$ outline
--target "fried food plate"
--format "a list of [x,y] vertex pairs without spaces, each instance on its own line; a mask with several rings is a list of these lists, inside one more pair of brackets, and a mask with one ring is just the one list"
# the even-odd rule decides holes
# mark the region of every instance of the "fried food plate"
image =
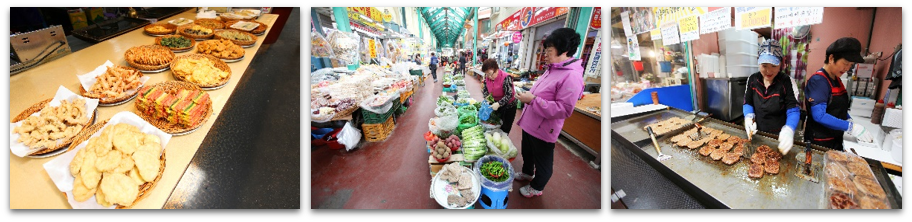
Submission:
[[[202,117],[198,122],[188,126],[184,126],[176,123],[172,123],[166,120],[155,118],[149,115],[147,115],[139,111],[133,111],[139,116],[149,123],[165,132],[175,136],[185,135],[193,132],[206,123],[212,114],[212,104],[211,97],[209,102],[205,104],[206,110]],[[163,90],[170,91],[184,89],[190,90],[197,89],[203,90],[196,85],[191,83],[179,81],[167,81],[150,86],[153,87],[162,87]]]
[[[70,91],[64,87],[60,86],[54,98],[48,99],[37,103],[28,108],[11,120],[10,129],[10,148],[14,155],[22,157],[37,158],[45,158],[57,155],[66,151],[65,149],[80,132],[85,130],[85,128],[94,123],[97,113],[98,100],[80,96]],[[88,119],[85,125],[75,135],[64,138],[58,140],[58,144],[53,147],[49,147],[41,150],[33,151],[24,144],[17,141],[21,135],[14,133],[16,127],[21,126],[20,122],[33,115],[38,115],[40,111],[51,105],[58,106],[62,100],[73,101],[79,98],[84,99],[86,103],[86,110],[91,110],[87,117]]]
[[[43,165],[48,175],[57,187],[60,192],[67,198],[68,202],[73,209],[126,209],[131,208],[141,201],[145,197],[149,195],[151,191],[161,178],[165,168],[165,162],[166,150],[164,149],[171,138],[171,135],[161,131],[133,113],[125,111],[116,114],[108,120],[102,121],[87,128],[85,133],[80,135],[77,140],[68,147],[67,151],[72,151],[59,156]],[[98,203],[95,194],[87,200],[80,202],[75,200],[74,192],[74,183],[76,179],[70,172],[70,164],[74,159],[79,151],[86,148],[90,138],[94,138],[99,137],[104,129],[121,123],[130,125],[138,128],[139,132],[154,136],[160,141],[161,154],[158,158],[159,169],[155,178],[150,182],[146,182],[137,187],[138,191],[137,196],[130,206],[113,205],[109,207],[105,207]]]

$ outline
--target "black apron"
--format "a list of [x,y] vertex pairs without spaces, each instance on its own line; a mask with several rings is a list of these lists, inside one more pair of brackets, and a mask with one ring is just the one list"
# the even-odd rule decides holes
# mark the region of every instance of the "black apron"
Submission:
[[777,135],[786,122],[787,116],[785,107],[786,103],[785,99],[786,93],[785,85],[779,81],[789,81],[781,79],[781,73],[775,78],[773,84],[768,88],[764,86],[762,76],[759,72],[751,76],[755,76],[759,77],[750,79],[755,80],[748,83],[750,87],[747,93],[752,96],[753,103],[755,115],[755,121],[759,131],[768,132]]
[[[811,108],[808,106],[808,117],[806,121],[805,136],[810,136],[811,143],[833,149],[843,151],[842,143],[844,131],[836,129],[831,129],[813,120]],[[812,75],[820,75],[828,80],[830,87],[830,97],[827,103],[826,113],[832,115],[837,118],[843,120],[848,120],[849,97],[844,86],[840,81],[830,79],[828,75],[821,70],[819,70]],[[806,101],[809,106],[810,101]]]

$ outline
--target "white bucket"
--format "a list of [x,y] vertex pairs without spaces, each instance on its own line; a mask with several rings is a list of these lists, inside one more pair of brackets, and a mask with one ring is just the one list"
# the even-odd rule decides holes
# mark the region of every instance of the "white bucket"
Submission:
[[726,65],[726,70],[730,77],[734,78],[741,77],[749,77],[750,75],[759,71],[759,69],[757,65]]
[[754,53],[735,53],[729,52],[726,56],[726,62],[732,65],[757,65],[758,60],[758,56]]

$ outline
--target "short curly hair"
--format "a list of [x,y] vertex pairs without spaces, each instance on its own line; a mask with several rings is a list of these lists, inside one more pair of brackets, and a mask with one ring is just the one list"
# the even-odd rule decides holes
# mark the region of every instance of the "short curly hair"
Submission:
[[577,51],[581,41],[581,36],[572,29],[568,28],[561,28],[553,31],[543,42],[544,48],[550,47],[554,47],[557,51],[557,55],[560,55],[566,52],[568,57],[573,56]]
[[496,60],[492,59],[488,59],[484,61],[482,65],[482,72],[485,72],[489,70],[498,70],[499,68],[499,67]]

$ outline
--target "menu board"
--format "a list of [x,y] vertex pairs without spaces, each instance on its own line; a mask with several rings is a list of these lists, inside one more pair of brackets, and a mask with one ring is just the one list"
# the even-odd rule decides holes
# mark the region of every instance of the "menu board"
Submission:
[[663,43],[663,45],[672,45],[680,43],[680,41],[678,27],[677,23],[666,23],[666,24],[662,26],[661,31]]
[[699,39],[700,36],[698,22],[698,15],[692,15],[688,16],[678,19],[678,26],[679,28],[681,41],[690,41]]
[[712,11],[707,13],[700,17],[700,33],[705,34],[712,33],[720,31],[731,28],[731,7],[724,7],[724,8]]
[[824,8],[822,7],[775,7],[775,27],[776,29],[793,27],[806,25],[810,25],[822,23]]

